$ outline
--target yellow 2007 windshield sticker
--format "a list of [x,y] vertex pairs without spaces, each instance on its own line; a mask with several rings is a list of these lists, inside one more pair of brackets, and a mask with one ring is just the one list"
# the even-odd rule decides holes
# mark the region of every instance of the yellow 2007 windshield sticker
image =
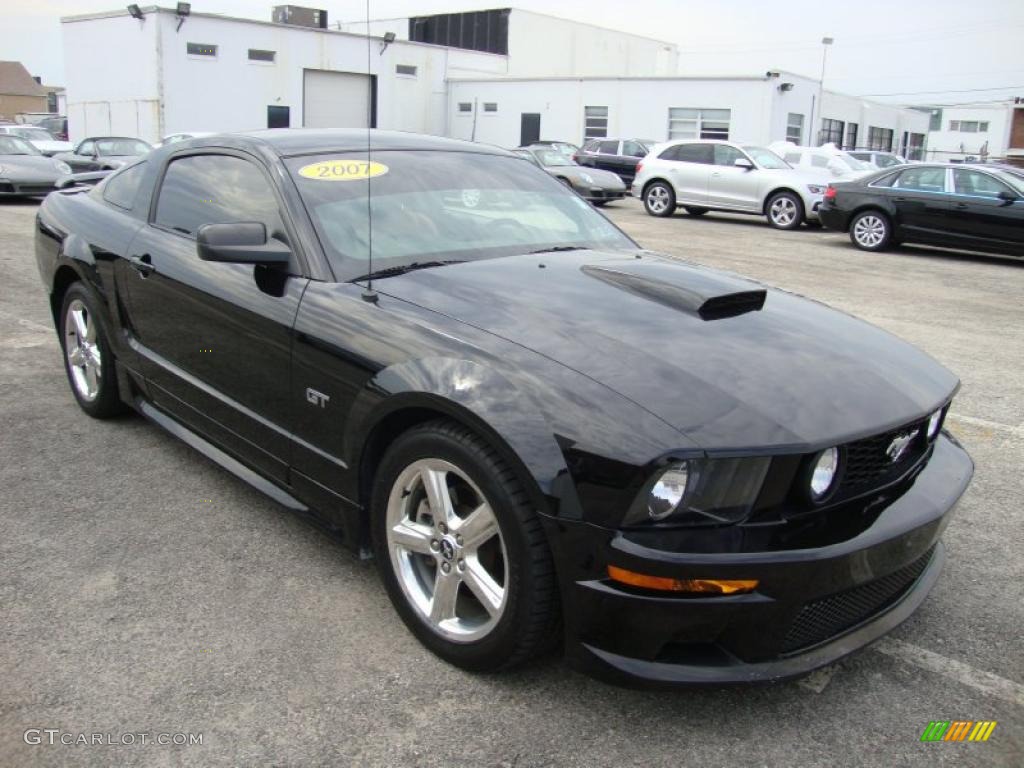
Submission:
[[315,163],[301,167],[298,171],[299,175],[306,178],[325,181],[359,181],[383,175],[389,173],[389,167],[381,163],[366,160],[348,159],[335,159]]

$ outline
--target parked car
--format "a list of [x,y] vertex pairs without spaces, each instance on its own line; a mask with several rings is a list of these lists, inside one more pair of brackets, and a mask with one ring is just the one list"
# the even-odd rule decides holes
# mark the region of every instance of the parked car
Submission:
[[70,170],[66,164],[45,156],[29,142],[15,135],[0,134],[0,196],[43,196],[54,190],[58,177]]
[[69,165],[74,172],[82,172],[106,170],[113,170],[127,164],[148,153],[152,148],[148,143],[139,139],[124,137],[91,137],[80,142],[73,152],[61,153],[55,156]]
[[917,609],[935,583],[945,557],[940,537],[974,470],[966,451],[941,428],[959,380],[932,358],[892,335],[818,303],[732,275],[649,253],[562,185],[506,151],[465,142],[388,132],[284,130],[193,141],[188,148],[163,147],[89,191],[50,195],[37,213],[36,258],[54,317],[71,392],[85,413],[102,419],[128,405],[281,503],[322,517],[356,550],[372,553],[394,607],[413,634],[439,657],[470,671],[508,669],[549,648],[558,630],[572,663],[613,679],[667,684],[777,681],[829,664],[887,633]]
[[67,118],[63,116],[47,117],[40,121],[38,126],[49,132],[56,140],[66,142],[68,141],[68,131]]
[[878,169],[893,167],[899,165],[907,164],[909,162],[899,155],[891,152],[868,150],[863,151],[859,150],[850,150],[849,155],[863,163],[867,163]]
[[796,171],[776,154],[765,148],[717,140],[680,140],[658,145],[642,162],[632,186],[632,194],[642,200],[648,214],[655,216],[670,216],[681,206],[691,215],[700,216],[711,210],[764,215],[772,226],[781,229],[795,229],[807,220],[816,221],[818,208],[828,183],[823,174],[812,175]]
[[778,142],[770,145],[770,149],[780,156],[795,169],[811,171],[820,174],[824,172],[836,179],[851,179],[871,173],[876,167],[855,158],[847,152],[840,150],[829,144],[819,147],[810,147],[798,146],[788,142]]
[[47,130],[36,126],[12,124],[0,125],[0,135],[9,135],[18,137],[29,142],[44,155],[51,156],[61,152],[65,152],[71,149],[72,145],[65,141],[56,140]]
[[820,214],[822,222],[828,228],[849,233],[852,243],[863,250],[880,251],[892,245],[908,242],[1020,256],[1024,256],[1024,179],[1013,173],[985,166],[934,164],[911,164],[896,170],[889,170],[850,182],[830,185]]
[[581,165],[617,173],[628,186],[636,175],[636,166],[648,153],[655,142],[637,139],[590,139],[574,156],[574,160]]
[[548,148],[553,149],[572,158],[580,149],[580,147],[572,143],[560,141],[549,141],[539,140],[527,145],[521,146],[520,149]]
[[611,201],[622,199],[626,193],[626,186],[617,174],[593,168],[582,168],[569,157],[551,148],[540,147],[529,149],[520,149],[515,152],[526,157],[560,181],[570,187],[585,199],[599,207]]

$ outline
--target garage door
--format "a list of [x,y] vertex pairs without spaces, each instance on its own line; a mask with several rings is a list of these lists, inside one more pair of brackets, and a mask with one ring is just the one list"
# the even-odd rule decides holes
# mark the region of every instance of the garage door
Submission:
[[372,89],[372,78],[365,74],[350,73],[307,69],[304,73],[304,93],[303,126],[318,128],[368,128]]

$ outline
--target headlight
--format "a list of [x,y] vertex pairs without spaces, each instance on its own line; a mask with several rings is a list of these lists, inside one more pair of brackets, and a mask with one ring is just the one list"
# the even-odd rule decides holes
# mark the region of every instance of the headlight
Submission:
[[72,171],[71,167],[66,163],[62,161],[56,161],[55,166],[59,173],[64,174],[70,174]]
[[813,464],[809,483],[810,495],[813,501],[819,502],[825,499],[834,487],[839,467],[839,452],[837,448],[833,447],[823,451],[817,455]]
[[942,420],[942,409],[939,409],[932,414],[929,418],[927,426],[927,437],[929,441],[935,439],[939,431]]
[[5,171],[4,167],[1,164],[0,166],[0,175],[2,175]]
[[586,173],[580,173],[579,176],[582,181],[588,184],[595,184],[594,180],[592,176]]
[[827,185],[807,185],[807,189],[813,194],[817,195],[825,193]]
[[660,470],[644,486],[643,490],[624,520],[624,525],[637,525],[654,521],[667,521],[690,525],[736,523],[746,519],[760,491],[771,460],[765,458],[693,459],[674,463]]

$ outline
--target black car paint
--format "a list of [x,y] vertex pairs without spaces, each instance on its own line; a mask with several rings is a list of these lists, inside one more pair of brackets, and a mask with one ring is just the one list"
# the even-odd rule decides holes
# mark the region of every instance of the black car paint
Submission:
[[[356,548],[365,546],[367,495],[375,463],[390,440],[409,425],[440,414],[459,421],[488,439],[516,469],[541,517],[558,567],[568,658],[592,672],[627,681],[717,683],[778,679],[833,661],[905,617],[931,586],[923,576],[898,605],[834,640],[828,650],[780,656],[778,642],[797,605],[898,570],[932,548],[973,471],[968,455],[944,432],[913,471],[868,495],[813,509],[777,489],[748,526],[621,528],[621,519],[655,469],[685,456],[770,454],[792,473],[816,450],[920,419],[949,402],[958,385],[954,376],[916,349],[870,326],[806,300],[769,289],[763,308],[709,321],[693,310],[693,294],[708,296],[760,288],[746,280],[690,265],[677,264],[640,250],[628,255],[588,251],[527,255],[456,264],[376,281],[373,302],[362,285],[335,281],[281,156],[360,148],[362,135],[306,132],[197,139],[154,151],[146,160],[146,176],[130,212],[103,202],[102,188],[52,193],[38,212],[36,257],[56,315],[69,280],[83,280],[103,303],[123,399],[206,452],[251,481],[275,491],[288,506],[314,511]],[[297,261],[291,275],[270,268],[200,262],[193,241],[149,225],[154,190],[167,161],[184,153],[242,152],[261,166],[275,185]],[[751,595],[686,599],[624,587],[607,580],[608,563],[671,577],[761,578],[764,587]],[[477,152],[491,150],[444,140],[377,133],[376,148],[418,146]],[[665,647],[698,649],[712,645],[725,655],[711,663],[687,661],[683,650],[666,663]]]
[[[948,192],[917,191],[876,184],[906,170],[920,168],[916,163],[875,173],[853,181],[834,183],[835,197],[825,199],[819,211],[820,220],[826,228],[847,233],[854,217],[861,212],[872,209],[884,212],[893,225],[893,237],[896,242],[906,242],[1024,257],[1024,195],[1014,201]],[[986,166],[959,164],[952,168],[987,172]]]
[[[613,172],[620,176],[628,188],[635,177],[637,165],[643,160],[643,156],[603,153],[599,151],[590,151],[586,149],[586,144],[572,156],[579,165],[598,169]],[[603,139],[599,141],[617,141],[620,153],[625,141],[634,141],[646,149],[650,147],[646,144],[635,139]]]

